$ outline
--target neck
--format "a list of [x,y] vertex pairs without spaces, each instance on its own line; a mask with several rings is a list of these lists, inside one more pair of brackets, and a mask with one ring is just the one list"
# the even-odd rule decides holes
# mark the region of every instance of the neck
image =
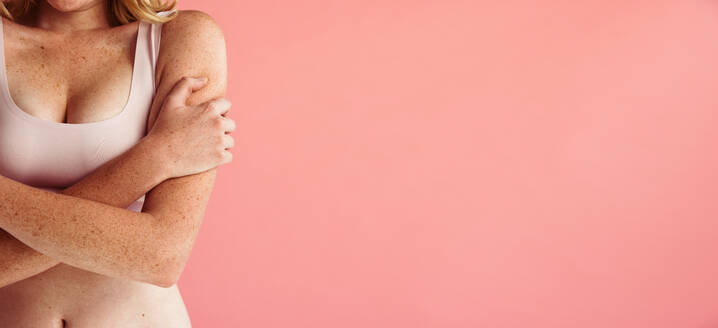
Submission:
[[42,0],[37,3],[36,7],[23,17],[26,25],[32,26],[52,31],[64,33],[103,28],[107,28],[112,26],[109,18],[109,10],[104,1],[96,2],[90,6],[79,10],[69,11],[61,11],[48,4],[47,1]]

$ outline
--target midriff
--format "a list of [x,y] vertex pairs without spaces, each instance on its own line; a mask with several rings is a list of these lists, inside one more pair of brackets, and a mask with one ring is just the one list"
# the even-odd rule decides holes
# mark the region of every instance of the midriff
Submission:
[[168,288],[163,288],[150,284],[110,277],[83,270],[64,264],[59,264],[51,269],[0,289],[0,321],[3,327],[22,328],[62,328],[64,323],[66,328],[105,328],[164,327],[178,328],[191,327],[190,320],[176,284]]

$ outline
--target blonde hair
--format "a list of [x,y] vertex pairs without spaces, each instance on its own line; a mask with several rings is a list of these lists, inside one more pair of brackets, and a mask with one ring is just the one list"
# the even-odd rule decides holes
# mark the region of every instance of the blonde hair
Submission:
[[[176,5],[177,0],[171,2],[162,2],[159,0],[107,0],[108,8],[120,24],[126,24],[138,20],[142,20],[154,23],[164,23],[173,19],[178,13],[175,11],[168,15],[164,16],[157,15],[158,12],[172,10]],[[21,17],[29,12],[36,4],[36,0],[11,0],[7,2],[0,2],[0,15],[12,20],[16,17]]]

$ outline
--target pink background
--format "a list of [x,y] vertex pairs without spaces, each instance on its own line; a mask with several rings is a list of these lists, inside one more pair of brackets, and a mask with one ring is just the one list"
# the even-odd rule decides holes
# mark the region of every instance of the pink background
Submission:
[[222,25],[228,43],[232,115],[239,124],[234,163],[222,168],[194,252],[179,284],[196,327],[382,327],[613,327],[718,327],[718,1],[609,0],[483,1],[419,0],[181,1],[181,8],[207,11]]

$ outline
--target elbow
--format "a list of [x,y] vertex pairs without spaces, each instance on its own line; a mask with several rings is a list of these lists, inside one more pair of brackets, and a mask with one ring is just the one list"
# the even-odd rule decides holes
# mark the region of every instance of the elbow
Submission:
[[[183,271],[190,254],[191,248],[191,244],[178,240],[188,240],[185,238],[170,238],[165,240],[155,247],[153,259],[151,267],[150,274],[152,280],[150,283],[159,287],[168,288],[177,284]],[[168,234],[163,237],[170,237],[172,234]]]
[[185,252],[186,247],[180,243],[174,243],[159,238],[154,241],[163,241],[145,248],[145,258],[147,260],[143,266],[144,277],[143,281],[156,286],[164,288],[168,288],[176,285],[184,268],[186,262],[189,256],[188,252]]
[[156,246],[152,254],[154,255],[149,275],[151,279],[150,283],[159,287],[168,288],[177,284],[189,256],[189,250],[185,244],[177,242],[169,242],[166,241]]
[[179,278],[179,274],[171,273],[167,274],[165,274],[157,277],[150,283],[152,284],[159,287],[164,288],[169,288],[177,284]]
[[147,258],[151,259],[149,267],[149,271],[146,276],[150,278],[146,282],[165,289],[176,285],[183,271],[192,249],[193,237],[195,230],[188,228],[174,226],[169,227],[162,225],[154,235],[153,242],[151,246],[145,248]]
[[184,261],[177,260],[176,258],[165,258],[160,260],[153,268],[148,276],[151,277],[146,282],[159,287],[168,288],[177,284],[183,270],[184,265]]

